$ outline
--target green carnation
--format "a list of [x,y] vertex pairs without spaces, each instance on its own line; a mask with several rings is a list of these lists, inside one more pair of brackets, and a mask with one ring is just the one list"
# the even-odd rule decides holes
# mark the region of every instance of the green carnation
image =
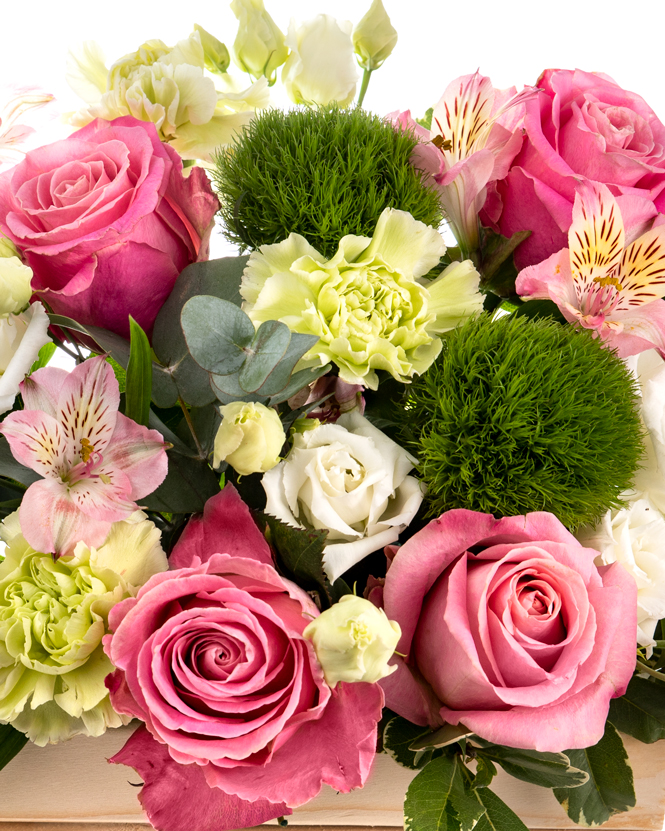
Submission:
[[0,564],[0,722],[10,723],[40,746],[65,740],[75,735],[99,736],[109,727],[116,727],[128,721],[113,711],[103,679],[114,669],[102,648],[102,637],[106,634],[109,610],[119,601],[136,593],[136,588],[152,574],[166,569],[166,559],[159,543],[159,531],[138,512],[128,521],[115,523],[105,543],[97,550],[78,543],[73,555],[54,560],[52,555],[33,551],[21,535],[14,517],[3,529],[5,540],[9,536],[5,559]]
[[479,276],[470,261],[452,264],[436,279],[425,284],[418,280],[437,265],[446,248],[438,231],[417,221],[408,213],[387,208],[381,215],[372,238],[350,235],[343,237],[334,256],[328,260],[298,234],[291,234],[284,242],[263,247],[251,255],[243,276],[241,293],[246,302],[243,307],[256,326],[267,320],[281,319],[292,331],[317,336],[320,341],[304,356],[302,366],[323,365],[331,361],[338,366],[341,380],[375,389],[378,385],[377,369],[387,371],[397,380],[405,382],[427,369],[441,349],[439,334],[481,309],[483,300],[478,291]]
[[431,514],[437,515],[452,508],[465,508],[501,516],[521,515],[533,511],[551,511],[569,528],[596,521],[609,509],[620,506],[620,494],[629,488],[643,452],[639,404],[635,383],[622,361],[589,331],[514,315],[496,321],[484,314],[447,335],[441,355],[427,373],[408,389],[408,402],[401,416],[412,436],[412,444],[427,491]]

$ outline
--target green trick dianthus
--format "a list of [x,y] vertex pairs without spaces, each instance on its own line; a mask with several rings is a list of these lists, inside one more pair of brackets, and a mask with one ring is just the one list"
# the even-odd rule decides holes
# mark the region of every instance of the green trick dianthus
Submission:
[[405,415],[427,491],[431,516],[453,508],[465,508],[501,516],[521,515],[532,511],[552,511],[571,531],[584,523],[597,521],[608,509],[620,506],[619,494],[628,488],[644,451],[636,383],[616,353],[602,346],[592,333],[546,320],[512,316],[493,321],[488,314],[467,322],[446,337],[440,358],[410,387]]
[[334,107],[322,109],[267,110],[257,115],[233,144],[216,155],[213,178],[228,239],[244,248],[256,249],[261,245],[281,242],[293,232],[303,235],[323,256],[332,257],[342,236],[349,234],[372,236],[381,213],[387,206],[409,212],[419,221],[437,228],[442,218],[438,197],[434,190],[424,184],[422,172],[412,166],[409,160],[417,141],[415,134],[394,127],[380,118],[357,108],[346,110]]

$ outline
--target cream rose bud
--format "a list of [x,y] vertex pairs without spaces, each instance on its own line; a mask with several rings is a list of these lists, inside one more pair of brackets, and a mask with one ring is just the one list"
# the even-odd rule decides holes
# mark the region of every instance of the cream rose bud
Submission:
[[52,341],[48,335],[49,318],[42,304],[36,301],[24,312],[17,315],[13,314],[0,318],[0,414],[10,410],[19,391],[19,385],[24,379],[37,359],[41,347]]
[[213,465],[216,469],[224,460],[241,475],[248,475],[258,472],[264,473],[277,465],[280,459],[280,452],[286,439],[280,418],[275,410],[258,403],[233,402],[219,408],[223,419],[215,438]]
[[325,424],[294,436],[292,449],[287,458],[263,476],[262,483],[267,496],[266,512],[293,526],[327,530],[327,543],[324,550],[323,565],[328,578],[333,581],[369,554],[394,542],[416,514],[423,498],[421,482],[409,474],[416,460],[355,410],[343,415],[333,424]]
[[347,21],[338,21],[330,15],[320,14],[315,18],[304,23],[296,29],[294,21],[290,24],[286,42],[291,51],[282,71],[282,82],[290,99],[297,104],[324,106],[334,102],[345,108],[355,97],[358,74],[354,58],[354,49],[351,37],[351,23]]
[[0,235],[0,316],[5,316],[9,314],[16,314],[26,307],[32,294],[31,283],[33,274],[32,269],[22,263],[17,249],[9,239]]
[[392,52],[397,42],[398,37],[397,32],[392,25],[381,0],[373,0],[369,10],[353,29],[352,40],[359,64],[363,69],[371,71],[378,69]]
[[232,0],[231,9],[239,22],[239,28],[232,50],[234,60],[238,67],[257,79],[264,76],[272,83],[277,69],[286,61],[289,51],[285,43],[285,36],[265,9],[263,0]]
[[311,640],[329,686],[334,687],[339,682],[376,682],[395,671],[397,666],[388,666],[388,662],[393,655],[401,635],[400,625],[388,619],[384,612],[369,601],[354,595],[346,595],[310,623],[303,631],[303,636]]

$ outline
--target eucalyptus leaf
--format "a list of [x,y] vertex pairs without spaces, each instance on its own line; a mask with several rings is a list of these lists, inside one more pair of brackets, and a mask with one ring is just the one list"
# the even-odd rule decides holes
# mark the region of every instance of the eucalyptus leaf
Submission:
[[223,404],[227,404],[233,401],[242,401],[258,403],[267,403],[266,397],[256,393],[247,393],[240,386],[237,373],[228,375],[209,375],[210,386],[218,400]]
[[305,387],[313,383],[320,377],[324,376],[331,368],[331,364],[327,364],[321,367],[306,368],[291,375],[287,385],[278,394],[270,396],[270,404],[275,405],[282,403],[290,398]]
[[231,302],[209,295],[199,295],[188,300],[182,308],[181,317],[181,326],[190,355],[201,368],[213,374],[226,375],[237,372],[243,365],[255,335],[254,325],[248,316]]
[[0,771],[21,751],[28,741],[28,737],[24,734],[16,729],[10,724],[0,725]]
[[471,831],[485,813],[484,805],[477,796],[468,793],[463,772],[463,765],[458,755],[442,755],[430,761],[409,785],[404,805],[404,831]]
[[130,329],[130,352],[128,364],[126,370],[125,405],[124,414],[140,425],[148,426],[152,387],[152,377],[150,347],[147,336],[139,324],[129,315]]
[[421,749],[414,750],[413,745],[423,738],[432,734],[429,728],[413,724],[402,717],[397,715],[388,721],[384,728],[383,735],[383,743],[384,751],[394,758],[402,766],[412,769],[422,769],[430,762],[434,755],[442,755],[440,751],[433,751],[431,746]]
[[609,719],[614,726],[622,732],[632,736],[645,743],[651,743],[665,738],[665,684],[657,680],[648,680],[635,675],[631,680],[624,696],[610,700]]
[[[267,377],[265,381],[258,390],[263,395],[273,396],[281,394],[290,384],[294,368],[300,359],[318,340],[316,336],[297,333],[291,333],[290,341],[283,357]],[[302,389],[303,385],[298,388]]]
[[191,513],[202,512],[206,501],[220,491],[218,478],[205,461],[174,453],[171,449],[168,453],[168,472],[165,479],[155,492],[140,500],[141,504],[150,510],[171,513]]
[[627,811],[636,804],[632,772],[622,740],[612,724],[607,721],[604,736],[596,745],[582,750],[574,749],[565,752],[573,765],[587,773],[589,777],[587,782],[581,786],[572,788],[554,788],[554,795],[562,805],[573,822],[586,827],[599,825],[607,821],[614,814]]
[[469,741],[475,745],[480,745],[477,755],[497,763],[511,776],[526,782],[548,788],[575,788],[588,781],[588,772],[573,766],[567,754],[542,752],[495,745],[475,737]]
[[[291,340],[291,333],[286,325],[278,321],[271,320],[262,323],[256,333],[238,376],[239,383],[246,393],[253,393],[259,390],[265,383],[267,378],[276,367],[284,356]],[[288,381],[290,370],[288,370],[284,384]]]

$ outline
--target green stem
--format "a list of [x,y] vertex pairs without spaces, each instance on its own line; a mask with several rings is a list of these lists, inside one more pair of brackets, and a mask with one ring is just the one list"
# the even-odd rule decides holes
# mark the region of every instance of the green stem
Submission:
[[362,80],[357,102],[357,107],[361,107],[368,87],[372,70],[366,69],[365,68]]
[[182,398],[178,397],[178,402],[183,412],[185,420],[195,443],[198,455],[200,459],[205,460],[207,457],[197,437],[191,417],[186,405]]
[[637,669],[663,681],[665,681],[665,674],[658,672],[645,664],[644,664],[638,660],[636,663]]

